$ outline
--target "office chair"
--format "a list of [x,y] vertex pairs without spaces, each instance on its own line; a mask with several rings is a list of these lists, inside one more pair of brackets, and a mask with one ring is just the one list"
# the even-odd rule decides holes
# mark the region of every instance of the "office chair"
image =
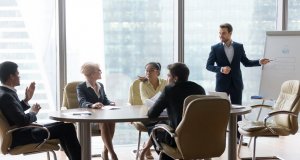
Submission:
[[[7,120],[0,110],[0,141],[1,153],[5,155],[8,154],[13,155],[17,155],[21,154],[26,155],[44,152],[47,152],[47,156],[48,160],[50,160],[50,151],[53,155],[53,159],[57,160],[56,154],[55,154],[54,150],[59,150],[59,145],[57,145],[61,142],[57,139],[55,139],[49,140],[50,136],[50,133],[47,128],[44,127],[40,125],[34,124],[21,127],[12,127],[8,124]],[[23,145],[20,145],[13,148],[10,148],[12,141],[12,133],[15,131],[24,128],[40,128],[46,130],[48,134],[48,138],[43,141],[43,142],[39,143],[35,143]]]
[[[67,83],[65,87],[64,88],[63,95],[62,108],[70,109],[75,108],[80,108],[77,96],[77,92],[76,89],[77,85],[81,83],[83,81],[75,81],[73,82]],[[94,136],[101,136],[101,131],[99,127],[99,123],[91,123],[91,135]],[[99,154],[94,154],[96,155],[92,155],[92,157],[101,157],[101,155]]]
[[[162,152],[174,159],[208,159],[214,157],[218,157],[222,155],[225,150],[226,144],[226,130],[227,126],[230,116],[230,104],[228,100],[223,99],[219,97],[202,95],[203,96],[198,95],[196,96],[191,96],[186,98],[183,105],[183,109],[182,120],[176,129],[174,129],[169,126],[165,124],[159,124],[155,126],[151,134],[151,136],[156,145],[157,150],[159,150],[161,155]],[[177,147],[172,147],[165,143],[157,141],[157,130],[163,130],[172,137],[175,141]]]
[[[298,115],[300,107],[300,84],[299,80],[289,80],[282,83],[281,90],[277,99],[273,107],[266,105],[256,105],[251,107],[254,109],[261,107],[272,110],[268,114],[264,119],[264,121],[253,121],[245,120],[238,123],[239,127],[238,130],[241,135],[240,141],[242,142],[243,136],[253,137],[253,147],[252,160],[256,160],[256,139],[259,137],[270,137],[287,136],[291,134],[295,134],[298,130]],[[241,145],[239,145],[238,151],[238,155],[240,158],[240,151]],[[280,159],[279,157],[273,156],[269,158],[275,158]],[[269,121],[271,117],[273,121]],[[268,157],[263,157],[266,158]]]
[[[137,79],[135,80],[134,80],[130,87],[129,98],[129,103],[132,105],[143,105],[143,103],[141,99],[140,90],[140,82],[142,82],[138,79]],[[132,122],[132,123],[134,126],[139,132],[138,139],[138,143],[137,150],[133,152],[137,153],[136,154],[136,159],[138,159],[140,147],[141,136],[141,132],[147,132],[147,129],[143,123],[139,122]]]

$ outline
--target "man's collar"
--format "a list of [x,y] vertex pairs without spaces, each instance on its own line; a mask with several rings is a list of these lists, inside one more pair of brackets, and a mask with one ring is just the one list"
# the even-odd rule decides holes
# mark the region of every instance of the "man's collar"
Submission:
[[16,92],[18,91],[14,88],[4,84],[2,86],[11,90],[15,92]]
[[232,39],[230,45],[231,46],[227,46],[225,42],[222,42],[222,45],[225,46],[229,47],[232,46],[233,42]]

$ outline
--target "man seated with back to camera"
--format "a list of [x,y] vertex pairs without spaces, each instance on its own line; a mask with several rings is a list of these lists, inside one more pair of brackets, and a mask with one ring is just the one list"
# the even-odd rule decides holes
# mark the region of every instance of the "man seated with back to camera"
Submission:
[[[185,98],[191,95],[205,95],[205,91],[203,87],[194,82],[188,81],[189,72],[189,68],[185,64],[181,63],[174,63],[167,66],[169,71],[168,76],[168,84],[165,88],[160,96],[153,106],[149,109],[148,114],[148,118],[155,118],[160,116],[164,109],[166,109],[168,114],[169,120],[169,125],[175,130],[181,121],[182,117],[183,105]],[[165,132],[159,132],[158,136],[159,140],[176,148],[176,142]],[[162,152],[161,160],[166,160],[173,159]],[[149,134],[150,134],[154,126],[148,126]],[[143,149],[145,150],[152,146],[147,146]],[[142,154],[145,154],[141,152],[141,158],[143,158]]]
[[[15,87],[20,85],[20,78],[18,69],[18,65],[13,62],[7,61],[0,64],[0,79],[2,84],[0,87],[0,110],[4,116],[7,120],[10,126],[20,126],[18,127],[29,125],[37,120],[37,116],[36,116],[41,108],[39,104],[35,104],[31,106],[28,103],[33,96],[35,89],[35,82],[33,82],[26,88],[25,93],[25,97],[23,100],[19,100]],[[71,160],[81,160],[81,147],[78,140],[76,134],[75,126],[71,123],[56,122],[44,126],[49,130],[50,134],[50,139],[60,139],[60,144],[64,150],[67,156]],[[17,146],[22,145],[34,143],[40,143],[49,136],[46,131],[40,128],[25,128],[23,129],[17,130],[12,133],[12,142],[10,147],[13,148]],[[30,109],[28,113],[24,112],[29,109]]]

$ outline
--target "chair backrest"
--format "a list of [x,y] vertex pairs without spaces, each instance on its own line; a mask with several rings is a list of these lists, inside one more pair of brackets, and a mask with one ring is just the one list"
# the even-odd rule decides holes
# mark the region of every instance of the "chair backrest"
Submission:
[[77,97],[77,93],[76,88],[78,84],[82,82],[83,81],[76,81],[68,83],[67,83],[65,87],[64,86],[63,97],[62,107],[66,107],[68,109],[75,108],[79,108],[79,103]]
[[[300,108],[300,101],[299,103],[300,97],[300,84],[299,80],[289,80],[287,81],[286,81],[282,84],[280,93],[278,97],[274,106],[274,110],[277,111],[281,111],[279,110],[286,111],[290,111],[298,115]],[[299,118],[288,115],[275,115],[274,117],[274,121],[276,124],[286,128],[289,130],[291,134],[295,134],[298,130],[298,119]]]
[[191,95],[187,97],[186,97],[183,104],[183,113],[182,111],[183,116],[184,116],[186,109],[189,103],[194,100],[198,98],[208,97],[206,98],[211,97],[217,98],[219,96],[209,95]]
[[181,153],[184,159],[195,159],[199,158],[201,159],[221,156],[225,150],[226,144],[226,130],[228,122],[230,115],[230,105],[229,101],[218,97],[212,96],[202,96],[191,101],[187,106],[181,122],[175,131],[176,135],[175,139],[178,149]]
[[140,89],[140,82],[142,82],[138,79],[137,79],[135,80],[134,80],[130,87],[129,98],[129,103],[132,105],[142,105],[143,103],[141,98]]
[[9,125],[6,119],[0,110],[0,139],[1,153],[3,154],[7,154],[8,152],[8,148],[10,147],[12,140],[12,135],[10,134],[6,134],[9,129],[12,129]]
[[[78,84],[82,83],[82,81],[75,81],[73,82],[67,83],[65,87],[64,86],[63,98],[62,107],[66,107],[66,109],[79,108],[80,108],[78,100],[76,88]],[[95,136],[101,135],[101,131],[100,131],[98,123],[91,123],[91,127],[92,135]]]

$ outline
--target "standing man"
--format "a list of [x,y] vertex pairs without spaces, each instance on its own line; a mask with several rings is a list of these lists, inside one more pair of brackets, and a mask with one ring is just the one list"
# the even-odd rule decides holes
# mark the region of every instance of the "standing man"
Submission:
[[[242,75],[240,67],[240,62],[246,67],[250,67],[263,65],[269,63],[269,59],[263,58],[259,60],[249,60],[246,55],[242,44],[235,42],[231,39],[233,29],[230,23],[225,23],[220,25],[219,35],[221,42],[212,46],[207,62],[206,67],[207,70],[211,71],[216,73],[216,86],[215,90],[219,92],[226,92],[230,97],[231,103],[233,104],[242,105],[242,98],[243,84]],[[241,121],[241,116],[238,116],[238,121]],[[238,137],[239,139],[239,132]]]
[[[26,88],[25,93],[25,97],[23,100],[19,100],[15,87],[20,85],[20,78],[18,69],[18,65],[13,62],[7,61],[0,64],[0,80],[2,84],[0,87],[0,110],[3,114],[7,120],[10,126],[19,126],[19,127],[28,125],[37,120],[36,116],[41,108],[39,104],[35,104],[31,106],[28,103],[32,97],[34,93],[35,89],[35,83],[33,82]],[[49,130],[50,134],[50,139],[60,139],[60,144],[64,150],[69,160],[81,160],[81,148],[78,140],[76,135],[76,131],[74,125],[70,123],[57,122],[57,123],[48,124],[44,126]],[[11,148],[22,145],[33,143],[39,143],[48,137],[46,131],[38,128],[25,128],[23,129],[17,130],[12,133],[12,137]],[[28,113],[24,112],[29,109]]]

